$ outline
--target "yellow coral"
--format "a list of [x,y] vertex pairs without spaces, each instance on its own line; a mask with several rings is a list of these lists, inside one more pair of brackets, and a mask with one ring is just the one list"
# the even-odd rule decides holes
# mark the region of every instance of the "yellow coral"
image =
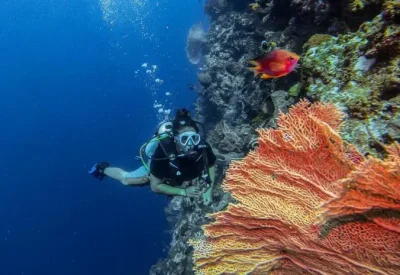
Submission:
[[383,12],[387,18],[393,19],[395,17],[399,17],[400,15],[400,1],[396,0],[398,1],[386,1],[383,5]]
[[311,36],[309,40],[304,44],[303,49],[305,51],[309,50],[310,48],[320,46],[324,43],[329,41],[333,38],[331,35],[323,34],[316,34],[312,36]]
[[350,4],[350,11],[355,12],[359,11],[363,9],[365,5],[363,1],[361,0],[353,0]]
[[254,3],[249,4],[249,7],[254,11],[255,11],[261,7],[257,1]]

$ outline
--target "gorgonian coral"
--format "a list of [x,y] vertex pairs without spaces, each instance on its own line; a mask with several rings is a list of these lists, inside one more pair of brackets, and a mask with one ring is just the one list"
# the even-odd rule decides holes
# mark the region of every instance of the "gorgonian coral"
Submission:
[[189,31],[187,39],[186,51],[187,57],[192,64],[198,64],[200,61],[202,56],[203,50],[204,45],[207,40],[206,39],[206,35],[201,24],[194,24]]
[[400,272],[400,246],[399,219],[400,196],[398,191],[400,186],[400,166],[399,147],[395,145],[389,149],[389,158],[384,161],[373,159],[366,160],[352,145],[344,143],[338,133],[343,115],[334,105],[317,103],[312,105],[306,101],[301,101],[286,114],[280,114],[277,130],[259,130],[259,147],[243,160],[232,164],[223,183],[223,189],[231,193],[237,202],[223,211],[210,215],[215,221],[203,227],[206,237],[190,240],[191,244],[194,248],[194,258],[196,274],[395,274]]

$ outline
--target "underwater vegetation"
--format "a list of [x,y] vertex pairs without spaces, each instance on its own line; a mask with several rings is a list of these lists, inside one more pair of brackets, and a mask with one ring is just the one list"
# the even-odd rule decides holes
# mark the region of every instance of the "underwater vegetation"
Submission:
[[189,242],[194,248],[195,274],[202,274],[399,274],[400,266],[400,161],[400,146],[396,143],[386,148],[389,157],[383,160],[371,157],[366,159],[353,145],[343,141],[338,133],[345,115],[334,105],[301,101],[284,114],[280,114],[277,129],[259,129],[258,149],[251,152],[243,160],[232,163],[228,170],[222,186],[223,190],[231,193],[236,202],[228,206],[226,210],[208,215],[215,220],[203,226],[205,237],[192,238]]

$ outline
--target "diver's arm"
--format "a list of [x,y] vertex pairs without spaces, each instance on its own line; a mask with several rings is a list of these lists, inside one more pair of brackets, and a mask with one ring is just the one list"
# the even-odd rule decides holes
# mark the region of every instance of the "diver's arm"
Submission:
[[209,168],[209,174],[211,181],[210,185],[211,191],[214,187],[215,179],[215,165],[214,165],[210,167]]
[[209,177],[211,181],[209,184],[211,184],[210,185],[206,191],[206,192],[203,193],[203,202],[205,205],[209,205],[213,202],[213,198],[212,196],[215,180],[215,167],[214,165],[210,167],[209,166],[208,171]]
[[212,181],[211,186],[214,186],[215,180],[215,165],[214,165],[210,167],[209,168],[209,173],[211,181]]
[[170,186],[166,184],[164,184],[162,180],[158,178],[151,174],[150,177],[150,183],[151,189],[153,192],[167,195],[180,196],[186,196],[186,192],[185,189],[178,188]]

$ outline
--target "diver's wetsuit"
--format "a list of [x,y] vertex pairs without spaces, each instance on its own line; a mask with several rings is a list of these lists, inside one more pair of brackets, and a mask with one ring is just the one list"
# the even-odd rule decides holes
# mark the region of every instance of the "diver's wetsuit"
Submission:
[[[166,159],[162,160],[151,160],[150,170],[151,174],[160,179],[167,181],[165,182],[172,186],[177,186],[181,185],[185,181],[189,181],[201,176],[203,171],[205,167],[203,157],[203,149],[200,149],[197,159],[191,160],[186,157],[179,157],[175,159],[174,164],[180,168],[176,169],[171,166],[170,160]],[[213,152],[209,144],[205,142],[207,146],[206,151],[208,161],[208,168],[214,165],[216,161],[216,157]],[[158,146],[152,158],[158,159],[167,158],[164,152],[160,146]]]

